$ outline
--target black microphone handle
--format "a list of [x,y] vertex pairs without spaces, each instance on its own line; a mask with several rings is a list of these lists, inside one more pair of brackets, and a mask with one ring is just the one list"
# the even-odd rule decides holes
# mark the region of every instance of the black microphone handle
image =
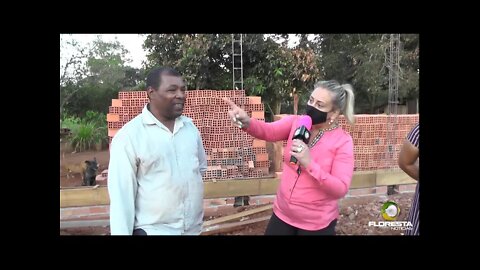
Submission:
[[[310,132],[309,131],[305,126],[302,126],[298,128],[295,133],[299,132],[299,135],[298,133],[296,137],[295,134],[292,138],[292,140],[294,139],[298,139],[302,140],[306,145],[307,143],[308,145]],[[298,162],[297,158],[296,158],[293,156],[291,156],[290,160],[290,164],[293,165],[297,164]],[[304,136],[306,132],[308,136]]]
[[290,164],[297,164],[298,161],[296,157],[292,156],[291,156],[290,160]]

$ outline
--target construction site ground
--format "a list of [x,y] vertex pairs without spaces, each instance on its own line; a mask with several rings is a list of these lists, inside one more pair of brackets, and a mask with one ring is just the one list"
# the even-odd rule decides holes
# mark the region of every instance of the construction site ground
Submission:
[[[75,153],[64,151],[61,147],[60,152],[60,187],[62,188],[81,187],[82,183],[82,177],[80,172],[74,172],[69,174],[67,168],[74,165],[80,165],[87,160],[93,160],[95,157],[99,165],[98,174],[99,174],[104,170],[108,168],[109,156],[109,150],[97,151],[90,151]],[[98,183],[98,184],[102,185],[102,183]]]
[[[404,231],[393,230],[387,227],[377,227],[369,226],[369,221],[384,221],[380,214],[380,210],[384,202],[390,200],[396,202],[401,210],[397,221],[406,221],[413,196],[413,192],[389,195],[372,195],[357,197],[347,197],[342,199],[339,206],[340,214],[336,228],[337,235],[401,235]],[[74,177],[67,178],[66,173],[62,165],[83,162],[88,159],[95,157],[100,164],[99,173],[108,167],[109,152],[107,150],[99,152],[65,153],[61,154],[60,186],[69,188],[81,186],[82,180],[80,174],[74,174]],[[268,223],[268,219],[259,222],[243,225],[249,221],[271,216],[273,210],[269,209],[261,212],[220,223],[217,225],[234,224],[239,224],[231,228],[225,229],[218,233],[211,232],[210,235],[263,235],[266,227]],[[236,207],[226,205],[214,211],[205,211],[206,214],[203,220],[208,221],[264,206],[265,205],[252,205]],[[60,235],[110,235],[110,229],[108,225],[103,226],[71,228],[60,229]]]

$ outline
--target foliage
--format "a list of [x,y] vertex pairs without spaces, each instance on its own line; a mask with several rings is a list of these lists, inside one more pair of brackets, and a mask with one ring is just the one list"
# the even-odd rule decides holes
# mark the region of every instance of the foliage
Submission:
[[[300,105],[304,103],[317,80],[335,79],[342,83],[349,83],[353,85],[356,97],[356,113],[374,113],[376,109],[387,104],[388,96],[388,72],[386,57],[389,47],[389,34],[318,34],[311,36],[304,34],[298,34],[299,42],[295,47],[289,47],[286,34],[247,34],[242,37],[244,87],[248,95],[260,95],[267,108],[275,113],[291,113],[293,89],[300,94]],[[85,117],[88,110],[107,113],[111,100],[117,97],[118,91],[138,90],[145,89],[146,71],[155,66],[172,66],[183,74],[189,89],[232,89],[232,34],[152,34],[145,37],[144,48],[147,52],[147,61],[143,69],[136,69],[128,66],[127,52],[119,42],[105,42],[100,39],[85,47],[81,46],[73,40],[67,41],[61,34],[61,58],[60,89],[60,113]],[[399,87],[399,102],[418,97],[419,87],[419,36],[415,34],[401,34],[401,45]],[[67,47],[74,48],[74,53],[70,55],[64,54]]]
[[108,142],[106,116],[102,113],[95,112],[91,111],[87,111],[85,117],[81,118],[65,114],[62,123],[62,128],[66,128],[70,129],[71,135],[66,138],[70,143],[73,148],[77,151],[83,151],[91,149],[95,147],[100,144],[103,146]]
[[[356,99],[356,107],[355,111],[358,113],[374,113],[376,108],[386,105],[388,101],[389,77],[389,72],[387,60],[387,53],[389,52],[390,34],[323,34],[321,37],[321,44],[320,48],[321,56],[319,59],[318,65],[322,67],[322,71],[324,79],[335,79],[342,83],[351,83],[354,88]],[[419,69],[419,43],[418,35],[414,34],[400,35],[402,47],[400,54],[400,72],[398,89],[400,102],[410,99],[418,97],[419,85],[418,77]]]
[[[80,116],[84,116],[86,111],[90,110],[107,113],[109,105],[111,104],[111,99],[117,98],[119,90],[136,90],[143,89],[145,73],[143,69],[139,69],[128,66],[129,59],[126,56],[128,51],[116,40],[112,42],[105,42],[99,37],[92,43],[85,47],[80,46],[75,40],[69,40],[61,36],[61,52],[66,60],[60,62],[68,64],[61,64],[62,71],[60,81],[60,114],[67,113]],[[69,46],[75,57],[68,61],[66,53],[67,46]]]

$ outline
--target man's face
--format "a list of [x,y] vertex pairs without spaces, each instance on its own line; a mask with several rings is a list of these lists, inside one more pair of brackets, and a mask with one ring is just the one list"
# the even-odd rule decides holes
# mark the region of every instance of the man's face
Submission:
[[185,102],[185,95],[186,87],[183,81],[182,77],[171,76],[169,75],[161,75],[161,84],[158,90],[152,90],[150,96],[151,100],[150,102],[153,107],[160,112],[161,116],[168,120],[172,120],[176,118],[182,114]]

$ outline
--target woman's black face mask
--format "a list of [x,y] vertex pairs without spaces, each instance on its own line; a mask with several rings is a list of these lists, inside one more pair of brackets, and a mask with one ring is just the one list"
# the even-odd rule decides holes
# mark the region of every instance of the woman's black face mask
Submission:
[[307,105],[306,111],[306,115],[310,116],[312,120],[312,124],[314,125],[318,124],[325,123],[327,119],[327,116],[328,112],[325,112],[321,111],[310,105]]

